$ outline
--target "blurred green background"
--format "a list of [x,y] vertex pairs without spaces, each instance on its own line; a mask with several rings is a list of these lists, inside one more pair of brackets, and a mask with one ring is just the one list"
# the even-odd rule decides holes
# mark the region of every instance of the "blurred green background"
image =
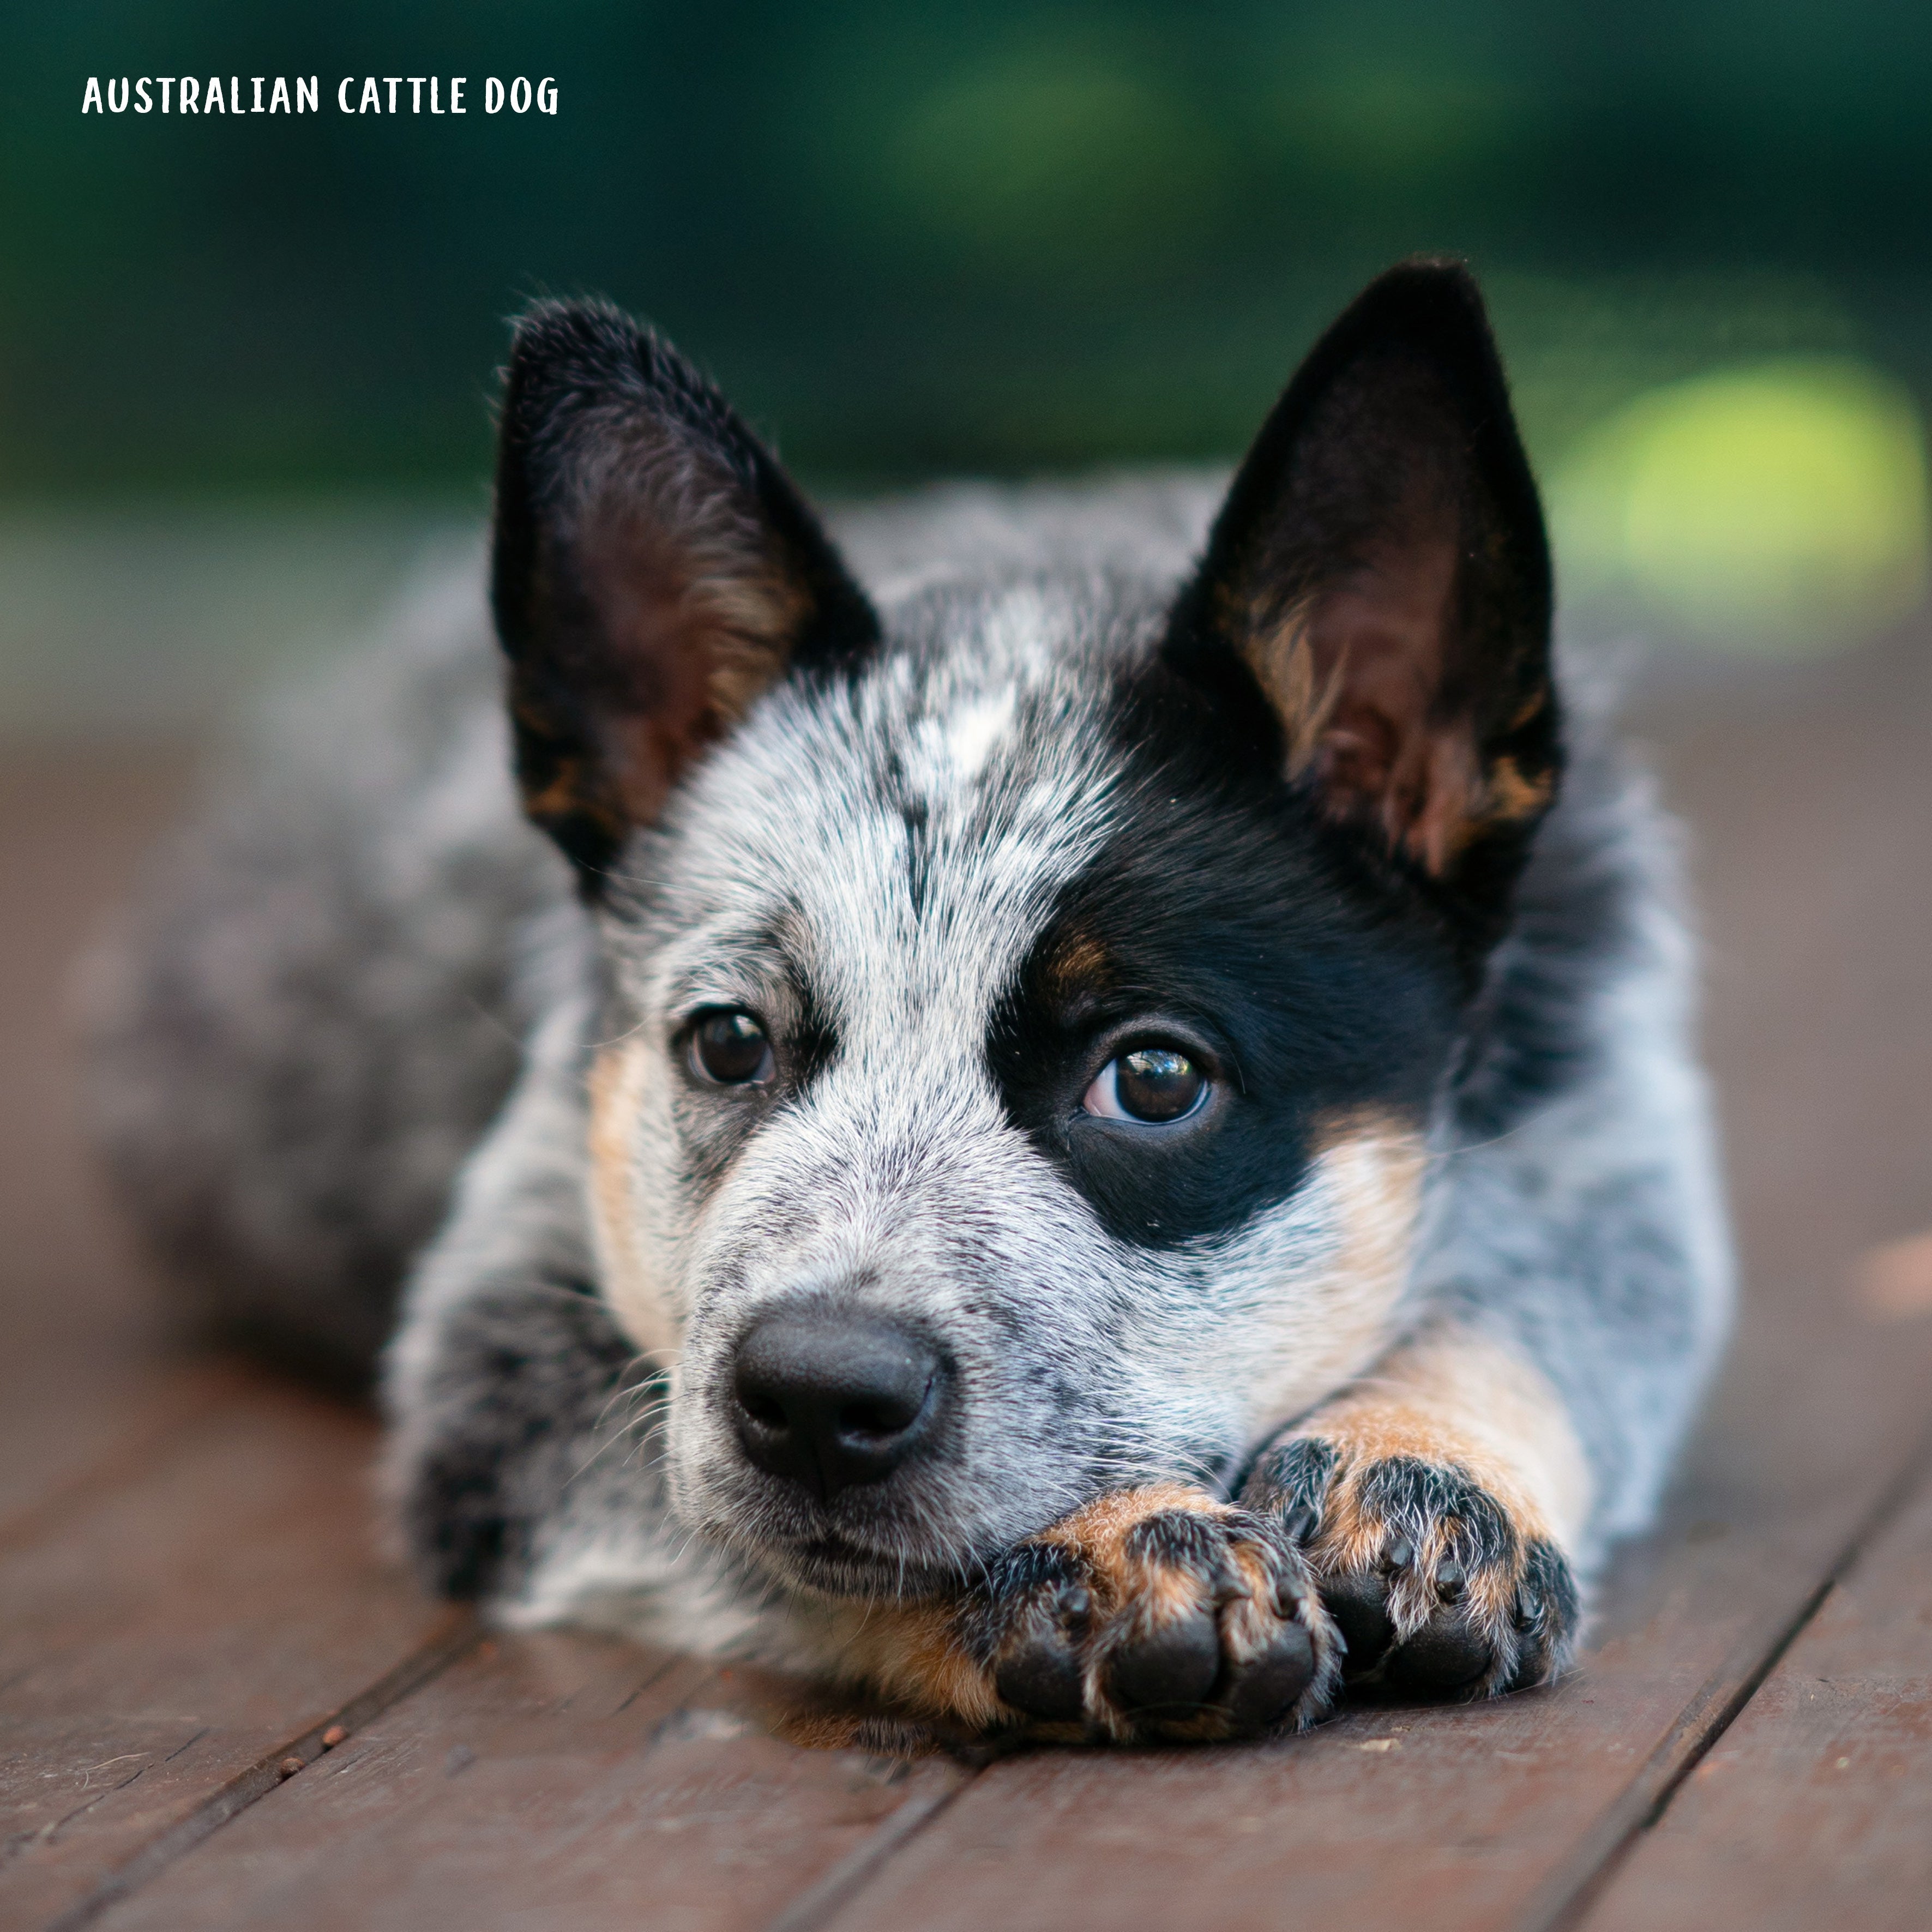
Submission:
[[[1487,285],[1558,535],[1566,602],[1576,622],[1642,628],[1690,649],[1814,652],[1878,632],[1916,606],[1926,576],[1922,405],[1932,392],[1932,14],[1870,0],[1560,8],[1507,0],[1287,4],[676,8],[613,0],[358,0],[273,10],[229,0],[7,9],[0,31],[0,698],[12,723],[185,716],[225,664],[295,650],[361,614],[421,542],[481,514],[503,318],[536,292],[602,292],[652,317],[710,370],[813,485],[850,493],[947,472],[1004,475],[1237,455],[1314,332],[1369,274],[1417,249],[1466,254]],[[81,114],[87,77],[320,74],[323,112],[299,118]],[[340,115],[336,82],[365,74],[470,76],[466,116]],[[483,76],[555,77],[558,114],[480,112]]]

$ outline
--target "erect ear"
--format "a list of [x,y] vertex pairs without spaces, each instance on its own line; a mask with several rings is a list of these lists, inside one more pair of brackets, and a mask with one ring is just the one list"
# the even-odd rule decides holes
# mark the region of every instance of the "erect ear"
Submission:
[[1311,352],[1244,460],[1212,531],[1202,566],[1176,607],[1166,650],[1173,668],[1253,702],[1252,684],[1229,662],[1245,664],[1280,729],[1262,731],[1288,777],[1310,788],[1329,816],[1358,826],[1482,928],[1495,929],[1534,826],[1552,796],[1562,755],[1550,663],[1551,573],[1538,495],[1512,418],[1504,379],[1475,283],[1460,264],[1419,260],[1394,268],[1372,284]]
[[516,332],[502,410],[496,495],[493,596],[497,631],[508,657],[517,770],[527,813],[575,862],[592,895],[629,832],[654,819],[678,779],[787,670],[855,662],[878,638],[875,616],[779,465],[722,398],[675,351],[610,306],[546,303],[524,317]]

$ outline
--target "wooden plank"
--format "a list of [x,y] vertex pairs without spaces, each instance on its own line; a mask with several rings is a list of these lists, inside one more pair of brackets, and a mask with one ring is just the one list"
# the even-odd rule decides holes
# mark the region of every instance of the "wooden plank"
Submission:
[[1922,1482],[1902,1514],[1834,1587],[1752,1701],[1696,1768],[1662,1820],[1643,1835],[1584,1922],[1592,1932],[1809,1932],[1826,1925],[1858,1926],[1861,1932],[1918,1932],[1932,1912],[1932,1482]]
[[0,1923],[37,1925],[86,1904],[147,1844],[435,1639],[445,1616],[374,1552],[367,1472],[374,1432],[368,1420],[268,1383],[246,1383],[164,1438],[145,1463],[126,1466],[68,1508],[44,1513],[0,1556]]
[[388,1672],[316,1720],[298,1738],[274,1745],[107,1870],[88,1892],[49,1923],[49,1932],[81,1932],[243,1812],[318,1760],[346,1736],[406,1696],[476,1645],[478,1632],[469,1616],[456,1612],[446,1619],[442,1628]]
[[[24,1451],[0,1492],[0,1550],[34,1538],[165,1451],[171,1441],[250,1380],[249,1372],[234,1361],[191,1357],[178,1360],[163,1358],[114,1363],[103,1367],[40,1361],[46,1375],[41,1385],[10,1390],[4,1425],[0,1426],[0,1457],[19,1443]],[[21,1382],[28,1381],[23,1365],[16,1366]]]
[[567,1923],[576,1932],[633,1928],[755,1928],[838,1868],[855,1873],[875,1844],[926,1816],[963,1779],[958,1768],[938,1760],[911,1764],[854,1750],[801,1750],[772,1732],[800,1708],[789,1686],[759,1672],[716,1670],[614,1640],[561,1634],[498,1638],[341,1744],[116,1912],[115,1930],[320,1922],[381,1932]]

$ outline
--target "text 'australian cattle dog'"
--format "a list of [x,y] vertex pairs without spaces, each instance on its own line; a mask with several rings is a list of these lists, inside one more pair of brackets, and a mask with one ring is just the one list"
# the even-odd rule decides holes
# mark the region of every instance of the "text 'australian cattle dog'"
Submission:
[[[934,493],[824,526],[725,402],[666,345],[607,307],[544,305],[519,328],[502,410],[493,590],[524,810],[570,860],[576,891],[511,816],[474,636],[422,650],[317,724],[177,872],[177,905],[104,994],[107,1134],[164,1240],[289,1346],[374,1335],[402,1257],[510,1077],[500,1047],[468,1088],[453,1070],[464,987],[494,986],[528,1031],[520,1071],[413,1274],[386,1371],[394,1490],[425,1574],[512,1622],[586,1622],[838,1675],[946,1726],[1069,1738],[1224,1738],[1310,1722],[1352,1680],[1473,1697],[1537,1684],[1562,1669],[1606,1544],[1645,1523],[1722,1335],[1729,1277],[1666,828],[1588,721],[1566,728],[1552,676],[1550,571],[1538,501],[1475,286],[1455,265],[1414,262],[1376,282],[1312,352],[1210,520],[1197,483]],[[244,909],[300,878],[309,911],[274,922]],[[335,1081],[357,1126],[316,1125]]]

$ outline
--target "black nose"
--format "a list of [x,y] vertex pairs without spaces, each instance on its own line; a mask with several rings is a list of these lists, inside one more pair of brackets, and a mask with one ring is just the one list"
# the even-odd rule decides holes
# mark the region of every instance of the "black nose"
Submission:
[[739,1433],[748,1454],[761,1468],[800,1483],[823,1501],[842,1490],[883,1479],[929,1438],[942,1394],[943,1366],[931,1346],[890,1322],[826,1312],[771,1316],[754,1328],[740,1345],[734,1373]]

